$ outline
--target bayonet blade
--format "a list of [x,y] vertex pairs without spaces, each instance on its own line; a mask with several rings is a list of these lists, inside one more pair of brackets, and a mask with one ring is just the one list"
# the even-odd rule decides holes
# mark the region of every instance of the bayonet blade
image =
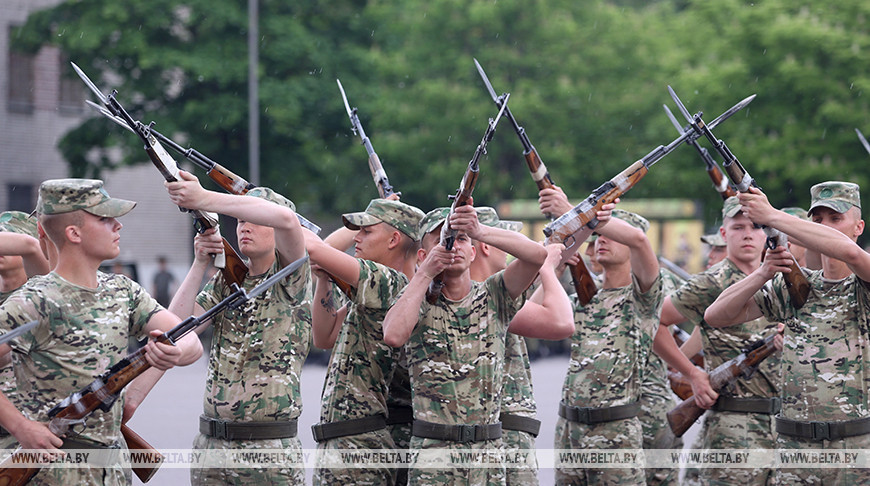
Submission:
[[27,323],[0,336],[0,344],[4,344],[15,338],[28,331],[37,325],[38,321],[34,320]]
[[121,117],[114,115],[106,108],[95,103],[89,100],[85,100],[86,104],[96,109],[107,118],[131,132],[136,133],[134,129],[127,124]]
[[341,94],[348,116],[352,118],[353,116],[353,112],[350,106],[344,90],[340,80],[336,79],[338,86],[340,90]]
[[862,144],[869,154],[870,152],[870,144],[859,129],[855,127],[855,130]]
[[480,75],[484,82],[487,89],[493,100],[493,101],[498,102],[498,98],[499,98],[491,84],[488,78],[483,69],[477,60],[473,58],[476,67]]
[[679,124],[678,120],[675,117],[666,104],[663,104],[663,108],[665,111],[669,119],[680,134],[683,134],[685,131],[683,126]]
[[500,120],[506,109],[508,104],[508,100],[510,96],[510,93],[505,93],[502,97],[497,99],[501,100],[501,104],[500,109],[493,123],[493,128],[495,128]]
[[670,85],[668,85],[667,88],[671,97],[676,104],[681,113],[690,123],[694,125],[695,121]]
[[708,124],[707,125],[711,130],[717,126],[717,125],[726,120],[752,102],[756,96],[756,94],[752,94],[739,102]]
[[88,87],[99,99],[103,104],[107,104],[108,99],[92,81],[88,77],[74,62],[70,62],[73,68],[77,74]]

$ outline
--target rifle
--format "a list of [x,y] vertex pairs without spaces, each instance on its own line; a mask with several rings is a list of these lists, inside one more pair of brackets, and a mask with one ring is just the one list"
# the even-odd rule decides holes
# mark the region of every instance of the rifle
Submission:
[[[544,231],[548,243],[555,242],[562,242],[569,248],[575,244],[586,240],[598,223],[596,216],[597,211],[604,205],[612,202],[623,195],[641,180],[648,172],[650,167],[687,140],[697,140],[701,135],[692,131],[686,131],[666,146],[659,146],[642,158],[634,163],[610,180],[601,185],[579,204],[545,227]],[[750,96],[736,104],[710,123],[714,127],[734,114],[745,106],[752,100]]]
[[[122,119],[126,125],[140,137],[145,144],[145,150],[152,162],[167,181],[178,181],[178,172],[177,164],[161,145],[152,131],[150,125],[146,126],[131,117],[115,97],[116,90],[106,97],[75,63],[71,63],[77,74],[94,93],[110,113]],[[220,268],[225,279],[229,282],[239,284],[243,281],[248,268],[226,239],[223,239],[224,252],[215,256],[215,266]],[[218,225],[217,216],[203,211],[179,208],[183,211],[189,212],[194,219],[194,226],[197,232],[202,233]]]
[[[535,148],[531,143],[523,127],[519,125],[508,107],[506,108],[504,116],[510,122],[518,136],[523,147],[523,154],[532,176],[539,190],[547,188],[553,188],[555,185],[547,169]],[[590,302],[598,289],[592,276],[581,257],[578,264],[568,266],[572,279],[573,285],[579,301],[584,306]],[[473,59],[478,71],[491,97],[499,108],[501,102],[479,62]],[[554,219],[554,215],[544,214],[550,220]]]
[[[724,176],[720,168],[707,149],[699,145],[694,139],[686,142],[695,148],[705,163],[708,175],[711,179],[716,190],[724,200],[737,195],[737,191]],[[667,105],[662,105],[668,117],[679,133],[683,133],[692,127],[682,127],[671,112]],[[750,100],[754,99],[755,95],[751,95]]]
[[677,264],[662,256],[658,256],[658,260],[661,265],[670,272],[685,282],[690,280],[693,277],[688,272],[679,266]]
[[[455,195],[451,195],[447,197],[453,201],[448,216],[442,227],[440,235],[440,242],[448,251],[452,249],[458,232],[450,227],[449,220],[455,209],[468,204],[475,186],[479,173],[479,158],[486,153],[486,146],[493,136],[497,125],[505,111],[510,94],[505,92],[502,96],[501,106],[495,118],[489,118],[486,130],[469,163],[466,171],[463,176]],[[442,272],[432,280],[426,293],[426,301],[433,305],[440,295],[444,285]]]
[[[774,338],[779,333],[775,333],[761,340],[755,342],[745,351],[736,357],[722,364],[709,373],[709,377],[712,387],[717,393],[740,378],[750,378],[764,359],[775,352]],[[681,437],[688,429],[705,411],[696,404],[694,396],[690,396],[666,414],[671,429],[676,437]]]
[[[227,169],[193,148],[186,149],[168,137],[153,129],[154,121],[148,127],[149,131],[160,143],[164,144],[189,160],[200,168],[206,171],[206,175],[228,193],[239,195],[243,195],[257,186]],[[132,132],[137,133],[135,129],[129,126],[122,117],[113,115],[108,109],[86,99],[86,103],[98,110],[102,114],[122,127]],[[321,233],[321,228],[301,215],[296,213],[301,225],[307,228],[316,234]]]
[[362,126],[358,116],[358,109],[355,107],[351,109],[341,82],[337,79],[338,86],[340,90],[344,104],[350,120],[352,132],[360,137],[368,156],[368,165],[379,194],[381,198],[386,198],[395,193],[391,185],[379,158],[373,148],[370,140],[367,136]]
[[[65,436],[75,425],[84,425],[87,418],[98,409],[106,412],[110,411],[124,387],[152,366],[145,360],[145,348],[140,348],[118,362],[79,391],[73,393],[54,406],[48,413],[49,418],[48,427],[51,432],[60,437]],[[248,292],[232,283],[232,293],[200,316],[191,316],[157,338],[159,342],[173,345],[186,335],[227,308],[236,309],[262,294],[276,283],[300,268],[309,258],[305,256],[284,267]],[[0,465],[0,485],[17,485],[26,484],[39,470],[39,464],[26,468],[16,467],[17,464],[28,463],[28,458],[21,453],[21,448],[15,452]]]
[[[671,96],[686,119],[697,134],[705,136],[714,146],[723,158],[723,167],[731,181],[739,192],[747,192],[750,187],[760,188],[723,141],[715,137],[712,131],[712,127],[706,125],[701,117],[702,113],[691,116],[672,88],[667,86]],[[782,272],[790,297],[795,308],[799,310],[805,303],[810,291],[810,285],[802,270],[793,257],[790,272]],[[787,235],[780,231],[762,224],[762,228],[767,238],[766,245],[768,249],[772,250],[779,246],[787,247]]]

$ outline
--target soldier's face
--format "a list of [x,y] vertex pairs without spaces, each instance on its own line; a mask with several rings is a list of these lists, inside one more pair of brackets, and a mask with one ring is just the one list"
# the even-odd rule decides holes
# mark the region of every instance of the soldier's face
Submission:
[[123,226],[116,218],[104,217],[95,216],[89,213],[84,213],[81,228],[80,227],[82,241],[90,254],[101,260],[110,260],[116,258],[120,253],[120,231]]
[[354,256],[360,258],[370,260],[381,263],[381,258],[387,249],[392,233],[389,229],[389,226],[384,223],[379,223],[374,225],[362,227],[359,230],[353,240],[355,243]]
[[239,220],[236,228],[239,245],[239,251],[248,258],[257,258],[265,255],[269,255],[273,254],[275,250],[274,229],[267,226],[263,226]]
[[720,233],[726,242],[727,253],[729,258],[737,262],[741,262],[750,263],[759,261],[764,245],[766,238],[762,229],[757,227],[741,212],[733,217],[725,218],[723,225],[720,229]]
[[630,248],[626,245],[610,240],[606,237],[599,235],[595,242],[595,253],[597,261],[600,265],[605,266],[622,264],[628,262],[630,258]]
[[469,269],[476,255],[476,251],[469,236],[464,233],[458,233],[453,244],[454,262],[444,271],[464,271]]
[[864,225],[864,221],[860,219],[860,216],[857,208],[852,208],[845,213],[840,213],[828,207],[818,207],[813,210],[811,215],[813,222],[827,226],[837,230],[849,237],[854,241],[863,233]]
[[712,246],[707,256],[707,261],[706,268],[709,268],[723,260],[727,254],[726,247],[722,246]]

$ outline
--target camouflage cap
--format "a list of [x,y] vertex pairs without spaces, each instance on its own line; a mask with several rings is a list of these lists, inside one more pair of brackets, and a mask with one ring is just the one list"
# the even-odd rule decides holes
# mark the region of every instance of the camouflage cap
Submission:
[[401,202],[385,199],[373,199],[364,212],[350,213],[341,215],[343,223],[348,229],[358,230],[362,227],[369,226],[383,222],[395,228],[415,241],[419,241],[422,235],[418,233],[419,224],[424,216],[423,212],[417,208]]
[[484,225],[504,229],[511,231],[518,232],[522,229],[523,223],[518,221],[500,220],[500,219],[495,209],[491,207],[477,207],[475,209],[477,213],[479,222]]
[[811,205],[807,214],[811,214],[814,208],[822,206],[828,207],[840,213],[845,213],[853,206],[861,209],[859,189],[858,185],[853,183],[836,181],[830,181],[814,185],[811,189]]
[[723,206],[722,212],[723,218],[731,218],[737,215],[741,210],[741,205],[738,198],[735,196],[731,196],[724,201]]
[[614,209],[612,212],[612,216],[628,223],[632,226],[641,230],[645,233],[647,232],[650,226],[649,222],[643,217],[635,213],[634,213],[620,209]]
[[786,207],[781,210],[790,215],[795,216],[801,219],[805,220],[809,220],[808,215],[807,217],[808,212],[802,208],[796,207]]
[[709,234],[700,236],[700,239],[702,242],[713,247],[723,247],[727,246],[725,241],[719,232]]
[[34,238],[38,238],[37,223],[35,218],[26,213],[18,211],[7,211],[0,214],[0,232],[9,232],[23,234],[30,236]]
[[136,202],[110,197],[103,186],[103,181],[94,179],[57,179],[44,181],[40,186],[37,207],[37,213],[49,215],[66,213],[78,210],[83,210],[91,214],[102,217],[119,217],[129,212],[136,206]]
[[271,189],[266,187],[256,187],[248,191],[245,195],[261,198],[288,208],[295,212],[295,207],[294,203],[285,197]]
[[419,224],[419,233],[421,238],[430,232],[434,230],[447,219],[450,211],[450,207],[440,207],[442,208],[437,208],[430,211],[423,217]]

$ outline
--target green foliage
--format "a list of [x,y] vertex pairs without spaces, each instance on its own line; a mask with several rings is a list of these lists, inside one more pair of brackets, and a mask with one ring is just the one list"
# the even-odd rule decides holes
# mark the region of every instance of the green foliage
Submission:
[[[665,89],[671,84],[691,111],[703,111],[707,122],[751,92],[759,95],[749,107],[716,130],[777,205],[808,205],[808,186],[825,179],[846,179],[870,187],[865,154],[854,133],[855,126],[869,133],[867,92],[870,78],[861,68],[868,62],[870,3],[849,0],[823,5],[782,0],[573,1],[561,0],[334,0],[329,2],[260,0],[260,80],[262,181],[296,201],[304,213],[324,217],[358,209],[376,194],[359,140],[352,133],[334,79],[340,78],[393,183],[406,201],[424,209],[447,204],[495,108],[476,72],[471,58],[479,59],[498,92],[511,92],[510,108],[560,185],[577,200],[633,162],[678,135],[661,111],[664,103],[677,113]],[[227,0],[153,0],[146,2],[79,0],[36,13],[14,37],[18,48],[34,51],[47,42],[58,45],[105,91],[117,87],[119,101],[137,118],[190,145],[241,175],[247,175],[247,12],[243,2]],[[721,204],[694,150],[683,146],[654,167],[628,197],[687,197],[705,202],[707,223],[714,223]],[[483,204],[537,196],[511,125],[502,123],[489,147],[474,198]],[[89,120],[62,139],[61,148],[76,175],[96,176],[112,167],[106,149],[121,146],[125,163],[146,161],[137,138],[101,120]]]

